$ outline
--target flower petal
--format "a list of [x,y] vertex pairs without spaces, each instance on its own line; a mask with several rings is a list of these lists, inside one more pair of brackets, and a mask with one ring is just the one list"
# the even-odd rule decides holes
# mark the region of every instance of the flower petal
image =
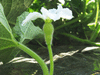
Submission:
[[55,21],[61,18],[57,15],[57,10],[53,8],[54,9],[50,9],[48,10],[43,7],[42,6],[41,11],[43,15],[44,20],[45,20],[49,17],[51,19]]
[[59,3],[57,11],[57,15],[58,15],[62,18],[66,19],[70,19],[69,20],[73,18],[72,13],[72,11],[70,9],[66,8],[62,8],[62,5],[60,4]]
[[61,18],[59,17],[61,16],[57,15],[57,10],[53,8],[54,9],[50,9],[48,10],[49,12],[48,16],[49,18],[54,20],[55,21]]
[[28,21],[37,19],[38,18],[42,18],[42,15],[41,14],[37,12],[32,12],[34,13],[30,13],[27,17],[26,15],[26,19],[22,22],[22,26],[28,22]]
[[63,10],[58,13],[59,14],[61,18],[69,19],[69,20],[73,18],[72,13],[72,11],[70,9],[66,8],[65,9],[61,9]]
[[60,4],[56,7],[58,7],[57,12],[63,11],[62,10],[63,8],[61,4]]
[[69,20],[73,18],[72,13],[72,11],[71,10],[67,8],[63,8],[61,4],[59,4],[58,7],[58,9],[53,9],[55,8],[47,10],[46,8],[42,7],[40,11],[41,11],[42,14],[41,14],[37,12],[30,13],[22,23],[22,25],[26,24],[28,21],[38,19],[36,18],[41,18],[45,20],[49,18],[50,19],[54,20],[55,21],[61,18],[69,19]]
[[50,12],[48,13],[52,13],[56,14],[57,13],[57,9],[54,8],[52,9],[47,10]]
[[48,12],[49,14],[48,10],[43,7],[42,7],[40,11],[42,12],[42,15],[44,20],[48,18]]

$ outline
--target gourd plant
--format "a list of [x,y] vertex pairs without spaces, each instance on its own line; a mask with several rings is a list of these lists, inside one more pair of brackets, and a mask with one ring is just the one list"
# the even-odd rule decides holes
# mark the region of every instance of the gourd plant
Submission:
[[[41,67],[43,71],[44,75],[49,75],[48,69],[46,65],[42,59],[33,51],[24,45],[20,42],[17,41],[13,35],[12,31],[9,24],[8,23],[8,22],[4,14],[2,5],[0,3],[0,30],[1,28],[0,33],[1,33],[0,36],[0,50],[2,54],[3,55],[4,51],[9,52],[11,50],[12,52],[12,50],[16,51],[16,48],[18,48],[22,50],[28,54],[36,60],[37,60]],[[9,60],[4,60],[2,59],[4,63],[8,61]],[[6,58],[8,57],[5,57],[6,56],[3,57],[0,57],[0,58],[4,58],[4,57]]]
[[[31,13],[25,12],[20,16],[17,19],[17,21],[15,27],[14,26],[13,31],[19,35],[20,37],[20,39],[15,40],[15,36],[12,32],[12,30],[7,20],[7,19],[10,21],[9,22],[13,24],[15,24],[15,21],[11,22],[13,20],[12,18],[9,20],[9,16],[8,16],[6,20],[6,17],[4,13],[4,10],[2,6],[2,4],[0,4],[0,53],[2,54],[0,58],[5,63],[10,60],[3,60],[3,58],[8,58],[4,55],[3,57],[3,53],[9,54],[11,52],[11,55],[12,53],[17,51],[18,53],[18,48],[22,50],[32,57],[38,62],[41,67],[43,71],[43,74],[46,75],[53,75],[54,68],[53,55],[51,45],[52,45],[53,37],[54,30],[58,30],[59,29],[66,26],[67,24],[69,25],[79,20],[80,20],[80,18],[84,17],[85,13],[85,11],[84,11],[83,15],[69,22],[65,25],[58,26],[56,29],[54,29],[52,22],[53,21],[59,20],[61,18],[67,19],[69,20],[73,18],[72,13],[72,11],[71,10],[67,8],[63,8],[61,4],[59,4],[57,9],[53,8],[48,10],[43,7],[41,9],[41,13],[35,12]],[[50,59],[50,74],[47,66],[44,62],[43,59],[32,50],[23,44],[23,43],[25,40],[26,39],[32,40],[34,37],[38,35],[41,35],[39,34],[44,34],[46,45],[47,45]],[[90,41],[88,40],[81,39],[72,35],[66,33],[62,33],[62,35],[68,36],[73,38],[79,41],[94,45],[99,46],[100,46],[100,44],[98,44],[94,42],[91,41],[94,41],[98,34],[99,29],[100,29],[98,25],[97,24],[98,15],[99,5],[99,1],[97,0],[95,0],[95,4],[97,9],[95,10],[96,12],[96,19],[95,23],[96,27],[95,32],[94,30],[93,34],[97,33],[96,36],[94,34],[91,38]],[[43,33],[42,31],[39,27],[35,27],[33,23],[29,20],[36,20],[38,18],[42,18],[44,21],[45,22],[43,26]],[[90,18],[89,18],[82,23],[88,23],[86,22],[90,21],[91,17],[92,16],[94,16],[95,12],[90,16]],[[85,2],[87,1],[85,0],[83,1]],[[85,4],[86,7],[86,2]],[[32,34],[35,34],[35,36],[34,35]],[[85,10],[85,8],[83,9]],[[9,53],[7,53],[8,51]],[[11,57],[10,55],[9,57]]]
[[50,75],[53,75],[54,65],[53,61],[53,57],[52,48],[51,47],[53,38],[54,28],[51,22],[53,21],[51,20],[55,21],[61,19],[59,18],[69,19],[69,20],[73,18],[72,13],[72,11],[71,10],[67,8],[63,8],[61,4],[59,4],[58,7],[58,9],[50,9],[48,10],[43,7],[41,9],[42,14],[41,14],[37,12],[30,13],[22,23],[22,26],[27,25],[27,22],[31,20],[34,20],[38,18],[42,18],[45,22],[45,24],[43,26],[43,30],[45,38],[45,41],[48,48],[50,60]]
[[[15,39],[15,34],[13,33],[11,28],[8,22],[4,13],[4,10],[2,5],[0,2],[0,49],[1,53],[4,53],[4,51],[9,52],[10,50],[13,51],[17,51],[18,48],[22,50],[26,53],[32,57],[38,62],[41,67],[43,71],[43,75],[53,75],[54,68],[53,57],[52,48],[51,48],[53,37],[54,28],[51,22],[52,22],[53,19],[55,21],[61,18],[68,19],[69,19],[69,20],[73,18],[71,10],[67,8],[63,8],[61,4],[58,5],[58,9],[50,9],[48,10],[43,7],[41,9],[42,14],[41,14],[37,12],[30,13],[29,16],[27,12],[25,12],[20,16],[19,16],[17,20],[16,25],[13,29],[13,31],[19,35],[20,35],[20,39]],[[43,59],[32,50],[23,44],[23,43],[25,40],[26,39],[32,40],[35,36],[31,34],[35,34],[33,33],[38,33],[34,35],[37,35],[42,34],[44,33],[46,43],[48,48],[50,59],[50,74],[47,66],[44,62]],[[34,20],[38,18],[42,18],[45,22],[44,26],[43,24],[43,33],[42,32],[42,31],[39,27],[35,27],[33,23],[29,20]],[[5,58],[3,57],[8,58],[5,56],[0,57],[2,59],[3,63],[5,63],[10,60],[3,60],[2,57]]]
[[[82,39],[67,33],[59,33],[62,35],[70,37],[74,39],[83,43],[92,44],[90,45],[100,46],[100,45],[99,41],[98,43],[94,42],[98,36],[98,35],[100,31],[100,26],[98,22],[99,14],[99,6],[100,8],[99,4],[99,0],[84,0],[84,10],[82,15],[79,16],[81,17],[79,17],[75,19],[74,19],[68,23],[69,24],[59,26],[56,28],[54,29],[57,30],[71,24],[78,20],[81,20],[81,23],[84,25],[86,25],[89,24],[94,18],[95,22],[95,23],[92,29],[92,27],[88,27],[92,30],[92,33],[89,39],[88,38],[86,39]],[[87,15],[86,12],[86,7],[88,10],[87,6],[92,3],[93,3],[94,3],[94,11],[92,13]],[[88,18],[84,20],[85,17],[88,17]],[[89,17],[87,16],[89,15]],[[92,8],[93,8],[93,7],[92,6]],[[82,19],[82,17],[83,17],[83,18]]]

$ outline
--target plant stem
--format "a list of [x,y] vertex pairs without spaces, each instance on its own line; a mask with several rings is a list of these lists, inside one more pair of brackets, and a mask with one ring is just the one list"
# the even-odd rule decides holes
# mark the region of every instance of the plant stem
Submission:
[[96,4],[97,4],[96,8],[97,8],[96,16],[95,23],[95,28],[96,26],[98,21],[99,11],[99,0],[96,0]]
[[41,67],[43,71],[43,75],[49,75],[49,72],[47,66],[44,62],[42,58],[40,57],[38,56],[40,55],[38,55],[33,51],[24,45],[20,43],[17,44],[18,48],[19,48],[25,52],[32,57],[38,62]]
[[90,41],[95,41],[95,40],[97,37],[99,33],[100,29],[100,25],[97,25],[96,29],[94,30],[90,39]]
[[54,68],[53,55],[51,45],[47,45],[48,47],[49,54],[50,62],[50,75],[53,75]]
[[94,30],[90,39],[90,41],[95,41],[96,37],[97,37],[100,30],[100,26],[98,25],[97,25],[99,13],[99,1],[97,0],[96,1],[97,7],[96,5],[97,10],[96,14],[95,25],[96,29]]
[[91,42],[91,41],[84,39],[79,38],[73,35],[65,33],[61,33],[61,35],[67,36],[74,39],[83,43],[86,43],[92,45],[99,46],[100,48],[100,43]]
[[86,12],[86,0],[82,0],[84,1],[83,10],[83,18],[85,16]]

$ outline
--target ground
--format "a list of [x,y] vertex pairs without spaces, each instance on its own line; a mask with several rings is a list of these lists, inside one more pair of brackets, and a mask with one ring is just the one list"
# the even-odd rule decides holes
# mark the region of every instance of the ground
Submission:
[[[53,47],[54,62],[55,66],[54,71],[54,75],[100,75],[100,67],[99,69],[100,63],[100,49],[99,47],[95,47],[91,46],[92,47],[82,46],[70,46],[67,45],[63,46],[57,46]],[[32,58],[25,53],[22,53],[22,55],[19,55],[15,58],[9,63],[4,65],[3,66],[1,61],[0,70],[0,75],[43,75],[42,71],[38,63]],[[37,50],[34,51],[41,56],[44,60],[45,62],[48,66],[49,68],[49,61],[48,50],[43,48],[40,48]],[[84,51],[79,51],[82,50]]]

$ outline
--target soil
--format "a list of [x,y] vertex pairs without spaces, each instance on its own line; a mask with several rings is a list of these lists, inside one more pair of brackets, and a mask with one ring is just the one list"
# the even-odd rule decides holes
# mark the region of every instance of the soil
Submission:
[[[99,47],[95,47],[91,46],[92,47],[82,46],[55,46],[57,47],[53,47],[54,63],[55,66],[54,71],[54,75],[100,75],[100,49]],[[37,62],[32,58],[25,53],[21,52],[23,53],[20,55],[19,55],[10,62],[8,64],[4,64],[4,66],[1,61],[0,70],[0,75],[43,75],[41,68]],[[48,67],[49,67],[50,63],[49,62],[48,50],[44,48],[37,48],[39,49],[34,51],[41,56],[44,60]]]

